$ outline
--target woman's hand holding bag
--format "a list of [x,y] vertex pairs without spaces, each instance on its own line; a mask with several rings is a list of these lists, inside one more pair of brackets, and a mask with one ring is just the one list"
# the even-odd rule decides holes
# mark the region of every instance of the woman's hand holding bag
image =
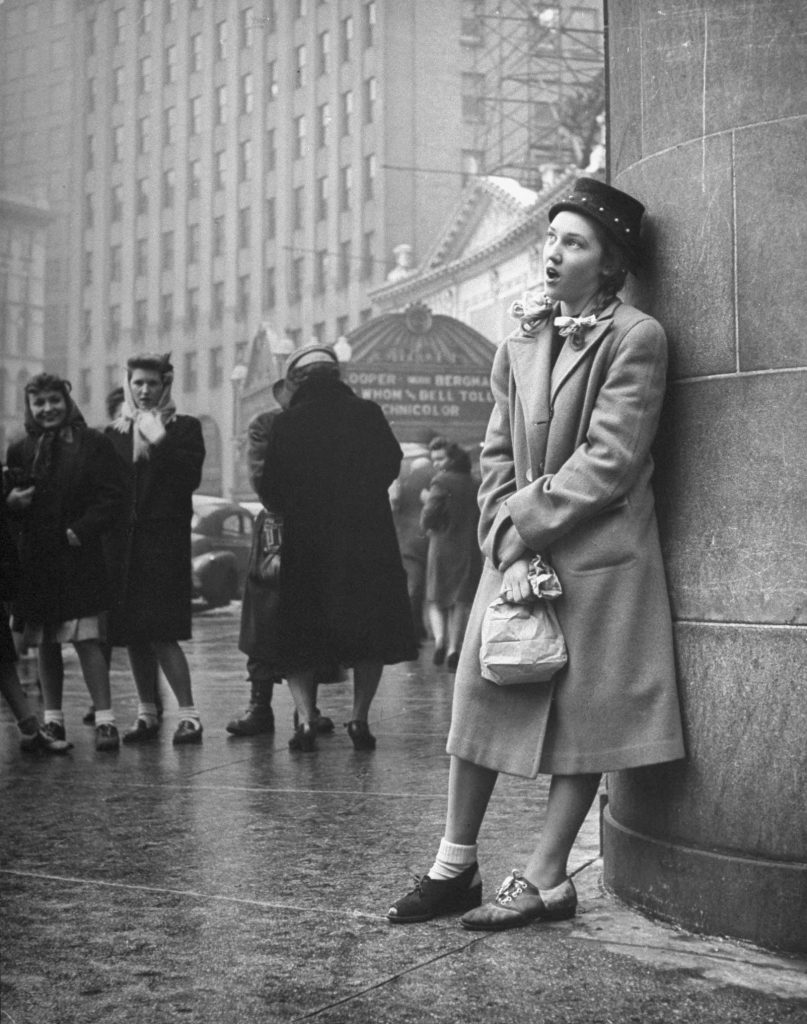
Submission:
[[[565,641],[555,612],[550,602],[563,592],[555,572],[537,555],[528,565],[527,576],[533,596],[532,603],[516,602],[499,597],[486,609],[481,631],[480,665],[482,677],[499,685],[507,685],[544,682],[550,680],[568,661]],[[515,585],[520,584],[523,566],[519,565],[509,579],[505,573],[505,584]]]
[[263,510],[258,516],[254,524],[253,541],[249,559],[248,574],[253,580],[267,587],[277,589],[279,582],[281,545],[282,537],[282,517]]

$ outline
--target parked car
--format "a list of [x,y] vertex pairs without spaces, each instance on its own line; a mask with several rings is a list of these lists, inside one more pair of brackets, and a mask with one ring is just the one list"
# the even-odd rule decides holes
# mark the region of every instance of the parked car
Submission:
[[200,495],[193,495],[194,512],[191,526],[192,583],[194,599],[200,598],[210,607],[223,606],[242,595],[253,535],[253,515],[245,506],[219,498]]

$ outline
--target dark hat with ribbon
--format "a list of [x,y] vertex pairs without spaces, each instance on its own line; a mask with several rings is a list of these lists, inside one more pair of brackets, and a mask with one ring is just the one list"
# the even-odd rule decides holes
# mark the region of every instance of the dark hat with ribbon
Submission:
[[570,192],[563,196],[549,208],[550,222],[560,211],[569,210],[580,213],[597,221],[607,233],[624,251],[628,261],[629,270],[635,271],[641,262],[640,228],[645,209],[643,204],[633,197],[597,179],[583,177],[576,180]]

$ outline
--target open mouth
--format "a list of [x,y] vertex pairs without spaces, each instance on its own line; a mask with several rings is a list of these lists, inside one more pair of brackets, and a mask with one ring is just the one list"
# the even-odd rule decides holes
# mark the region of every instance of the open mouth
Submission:
[[545,268],[545,277],[548,282],[556,282],[559,278],[559,273],[555,268],[550,266]]

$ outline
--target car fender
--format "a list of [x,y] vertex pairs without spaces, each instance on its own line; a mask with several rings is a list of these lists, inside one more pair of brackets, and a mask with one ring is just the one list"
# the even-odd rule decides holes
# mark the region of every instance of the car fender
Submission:
[[194,590],[203,594],[210,591],[216,591],[227,577],[233,573],[237,573],[237,560],[234,554],[229,551],[214,550],[200,554],[192,558],[192,574],[194,586]]

